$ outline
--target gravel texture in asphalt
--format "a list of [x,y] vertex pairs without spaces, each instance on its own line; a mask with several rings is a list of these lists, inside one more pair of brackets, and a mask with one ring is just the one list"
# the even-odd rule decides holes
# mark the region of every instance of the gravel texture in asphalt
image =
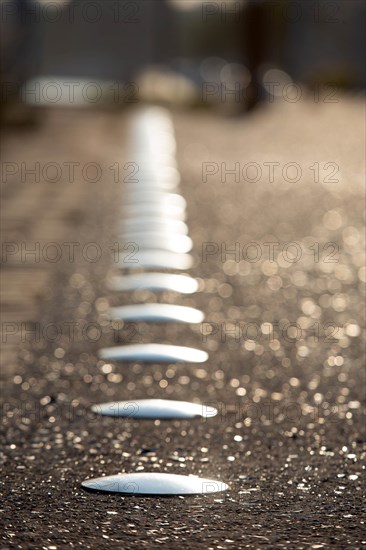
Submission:
[[[18,359],[4,369],[3,397],[2,498],[2,548],[291,548],[361,548],[366,546],[364,493],[365,463],[363,334],[364,284],[363,184],[364,164],[363,104],[357,99],[340,98],[337,104],[306,103],[269,105],[246,118],[226,119],[205,112],[174,112],[182,184],[180,190],[188,203],[188,224],[193,242],[195,263],[189,274],[199,279],[200,292],[190,295],[144,291],[117,294],[107,290],[105,278],[115,271],[116,245],[123,209],[124,182],[114,183],[115,171],[107,168],[118,161],[121,167],[129,160],[126,142],[129,115],[53,112],[37,134],[20,137],[13,143],[19,161],[30,161],[29,142],[44,160],[99,162],[104,167],[102,180],[93,184],[78,178],[73,184],[75,192],[73,241],[80,243],[78,250],[93,242],[103,254],[93,262],[95,249],[89,248],[89,256],[76,251],[74,261],[64,254],[53,270],[48,290],[34,317],[41,337],[18,334]],[[226,482],[232,489],[226,493],[193,497],[151,498],[87,492],[79,486],[84,479],[120,473],[153,471],[197,475]],[[88,408],[95,403],[145,398],[164,398],[209,403],[220,410],[215,418],[178,421],[140,421],[96,416]],[[196,347],[208,351],[210,360],[202,364],[109,364],[97,358],[97,349],[111,345],[156,342]],[[106,314],[108,306],[156,301],[195,307],[206,313],[205,323],[199,325],[130,323],[112,326]],[[224,174],[225,168],[237,171],[240,175]],[[72,154],[59,146],[68,142]],[[59,134],[57,149],[51,139]]]

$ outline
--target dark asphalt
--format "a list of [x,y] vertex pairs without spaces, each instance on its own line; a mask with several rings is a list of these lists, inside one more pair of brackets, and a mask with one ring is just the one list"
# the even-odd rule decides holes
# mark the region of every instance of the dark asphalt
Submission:
[[[336,104],[319,106],[311,102],[267,108],[246,119],[222,119],[211,114],[175,113],[179,163],[183,180],[181,192],[188,202],[188,223],[194,243],[195,266],[189,273],[201,280],[201,292],[191,296],[168,293],[160,297],[149,292],[116,295],[107,293],[104,280],[114,267],[111,247],[115,241],[124,189],[108,180],[94,187],[77,208],[83,213],[83,223],[75,229],[75,242],[97,243],[104,254],[95,264],[76,255],[76,262],[59,261],[49,296],[41,305],[38,320],[42,328],[53,322],[64,331],[53,341],[49,337],[19,345],[19,366],[4,381],[2,505],[3,528],[1,547],[27,549],[82,548],[366,548],[364,491],[365,463],[363,333],[363,188],[363,107],[360,101],[343,98]],[[116,336],[105,315],[107,296],[114,305],[158,300],[201,308],[215,333],[204,338],[209,326],[159,325],[131,325],[120,329],[118,342],[151,341],[199,347],[211,353],[208,363],[198,365],[105,364],[96,357],[99,347],[113,344]],[[166,498],[127,497],[86,492],[79,485],[85,478],[135,471],[157,471],[214,477],[230,484],[231,492],[209,496]],[[149,397],[195,400],[217,405],[220,415],[209,420],[152,422],[97,417],[87,410],[92,403]],[[259,163],[263,177],[257,182],[220,180],[221,163]],[[295,184],[285,180],[282,170],[290,162],[301,167],[301,178]],[[219,163],[219,173],[202,182],[202,162]],[[274,181],[270,181],[265,163],[277,162]],[[336,162],[338,183],[326,180],[334,168]],[[226,251],[239,243],[240,259]],[[112,118],[117,139],[115,116],[106,115],[105,133]],[[78,323],[73,339],[68,331],[70,321]],[[268,242],[277,243],[273,259],[269,255]],[[121,116],[120,134],[126,135],[125,115]],[[315,178],[316,162],[320,165],[319,183]],[[285,249],[288,242],[296,242],[298,247]],[[61,131],[70,139],[66,122]],[[263,255],[253,262],[255,249]],[[203,262],[202,249],[211,253]],[[88,325],[88,337],[79,332]],[[294,251],[302,253],[294,262]]]

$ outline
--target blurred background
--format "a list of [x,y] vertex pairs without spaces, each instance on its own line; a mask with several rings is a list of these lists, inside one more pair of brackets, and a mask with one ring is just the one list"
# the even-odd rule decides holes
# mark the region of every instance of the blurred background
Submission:
[[[2,119],[22,119],[19,102],[33,107],[88,104],[93,107],[101,106],[126,107],[141,100],[189,106],[213,106],[229,112],[245,112],[272,96],[281,95],[285,86],[292,82],[301,83],[305,90],[327,93],[324,89],[331,87],[351,91],[365,89],[365,50],[364,27],[366,5],[362,0],[337,1],[319,0],[237,0],[215,1],[191,0],[26,0],[0,0],[2,42],[1,65]],[[84,87],[97,81],[98,87]],[[15,113],[15,102],[19,110]]]

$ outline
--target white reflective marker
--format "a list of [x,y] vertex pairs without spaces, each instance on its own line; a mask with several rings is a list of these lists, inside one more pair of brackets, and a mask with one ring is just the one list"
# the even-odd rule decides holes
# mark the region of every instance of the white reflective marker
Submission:
[[180,184],[181,178],[176,163],[175,159],[164,158],[160,157],[160,161],[157,157],[154,162],[148,162],[145,158],[143,161],[136,159],[133,163],[137,168],[133,175],[133,183],[138,186],[145,181],[151,181],[158,185],[161,179],[165,183],[175,184],[176,186]]
[[136,191],[139,190],[145,193],[153,192],[160,193],[172,193],[177,190],[178,184],[175,179],[163,179],[159,174],[151,175],[145,174],[138,183],[135,183]]
[[140,169],[136,175],[137,182],[135,182],[136,187],[144,187],[146,188],[151,186],[151,189],[156,189],[157,191],[159,187],[169,190],[179,186],[180,180],[180,175],[178,171],[175,167],[171,167],[155,168],[154,167],[147,169]]
[[184,221],[162,218],[158,216],[140,216],[134,218],[123,220],[121,227],[122,234],[130,232],[154,232],[179,234],[184,235],[188,235],[188,228]]
[[152,128],[156,130],[164,130],[174,132],[174,128],[170,114],[168,110],[162,107],[147,107],[136,113],[134,117],[133,123],[133,127],[135,132],[142,131],[145,133]]
[[135,344],[105,348],[99,349],[99,357],[104,360],[109,361],[131,361],[154,362],[183,362],[202,363],[208,360],[208,354],[204,351],[188,347],[163,344],[149,343],[151,344]]
[[135,136],[139,136],[141,133],[144,137],[148,134],[152,135],[152,134],[156,132],[167,132],[174,136],[174,126],[168,111],[165,111],[164,115],[156,116],[157,115],[151,116],[151,107],[135,115],[133,122],[133,132]]
[[140,400],[113,402],[95,405],[91,407],[92,411],[100,415],[117,417],[143,419],[191,419],[199,417],[204,418],[208,418],[216,416],[218,412],[216,408],[205,404],[200,404],[182,401],[178,401],[161,399],[144,399]]
[[176,174],[178,173],[177,168],[177,163],[175,155],[172,155],[161,150],[152,150],[150,151],[142,151],[134,155],[134,156],[131,160],[137,164],[139,169],[139,173],[141,173],[145,170],[149,171],[153,171],[160,170],[164,175],[168,175],[173,173]]
[[127,252],[123,254],[120,254],[120,260],[117,265],[122,269],[131,269],[152,268],[182,270],[186,270],[192,267],[193,263],[193,259],[191,255],[187,254],[178,254],[173,252],[161,250],[138,250],[135,252]]
[[147,303],[143,304],[138,304],[109,308],[109,316],[112,320],[135,321],[141,320],[147,322],[170,322],[193,323],[201,323],[204,319],[204,313],[196,308],[189,307],[170,304],[152,303]]
[[169,207],[178,208],[185,210],[187,206],[186,200],[179,194],[156,190],[156,189],[145,190],[136,188],[134,184],[133,186],[129,187],[123,197],[123,203],[126,207],[131,206],[162,205]]
[[229,489],[228,485],[220,481],[192,476],[162,473],[133,473],[131,474],[119,474],[92,479],[82,482],[81,486],[87,489],[99,491],[114,492],[132,495],[184,495],[207,494],[225,491]]
[[129,243],[133,242],[138,248],[138,250],[149,249],[170,251],[177,253],[186,253],[192,250],[193,244],[192,240],[186,235],[161,233],[157,232],[147,232],[143,232],[123,233],[123,243]]
[[165,273],[158,273],[146,272],[148,273],[132,274],[124,276],[113,276],[108,282],[108,288],[115,291],[132,291],[141,289],[145,289],[159,291],[175,291],[184,294],[191,294],[197,291],[199,287],[199,285],[197,281],[189,276]]
[[139,133],[140,134],[135,134],[135,143],[136,147],[133,149],[142,152],[147,154],[157,152],[163,152],[172,156],[176,154],[176,141],[174,135],[169,131],[159,130],[154,128],[154,132],[148,131],[149,132],[144,131]]
[[175,206],[171,204],[147,203],[140,204],[139,202],[134,204],[130,204],[125,206],[124,211],[127,219],[139,217],[143,216],[152,217],[159,217],[171,219],[175,219],[184,221],[186,218],[186,209],[179,206]]

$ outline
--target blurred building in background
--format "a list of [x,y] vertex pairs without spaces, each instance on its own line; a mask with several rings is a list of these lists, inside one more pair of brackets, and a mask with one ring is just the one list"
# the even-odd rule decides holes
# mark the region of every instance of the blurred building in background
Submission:
[[351,90],[364,89],[366,85],[364,28],[366,4],[363,0],[294,0],[228,0],[224,1],[174,0],[1,0],[2,55],[1,60],[1,100],[3,116],[11,104],[44,105],[128,105],[140,100],[197,105],[223,104],[223,98],[235,105],[235,110],[244,111],[259,103],[269,94],[276,94],[276,86],[297,81],[310,88],[329,85]]

